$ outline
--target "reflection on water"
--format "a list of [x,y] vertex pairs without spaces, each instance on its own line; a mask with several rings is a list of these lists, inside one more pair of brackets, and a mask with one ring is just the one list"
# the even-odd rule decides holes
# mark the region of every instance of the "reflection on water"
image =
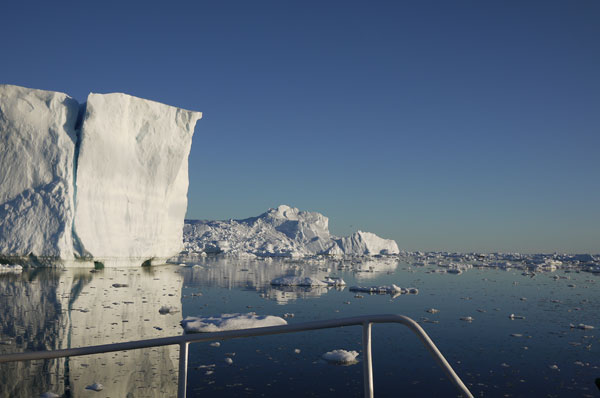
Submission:
[[[0,353],[57,349],[181,334],[181,317],[256,311],[259,315],[288,315],[288,323],[375,313],[399,313],[418,319],[475,395],[496,396],[593,396],[596,392],[593,379],[600,376],[600,346],[597,331],[600,327],[600,289],[596,288],[600,275],[563,270],[552,273],[526,273],[521,270],[469,269],[461,274],[438,273],[436,265],[411,266],[396,259],[287,261],[210,258],[180,259],[185,266],[168,265],[143,268],[59,271],[47,269],[0,275]],[[188,396],[204,395],[226,397],[269,395],[307,396],[362,395],[361,365],[340,368],[320,363],[321,354],[334,349],[360,350],[360,329],[345,329],[221,342],[220,346],[199,343],[191,345]],[[84,388],[95,382],[105,385],[101,396],[121,397],[176,396],[178,348],[173,346],[47,361],[24,362],[0,365],[0,397],[35,397],[46,390],[72,397],[94,394]],[[374,332],[375,389],[380,396],[391,396],[400,388],[408,395],[449,395],[455,392],[413,335],[396,325],[375,325]],[[400,296],[357,294],[346,289],[270,286],[270,280],[287,275],[309,277],[321,280],[328,276],[339,276],[351,285],[417,287],[420,294]],[[596,326],[590,330],[571,329],[568,324]],[[158,312],[162,306],[173,307],[175,312],[163,315]],[[472,323],[459,320],[467,316],[473,318]]]
[[[0,323],[2,327],[0,338],[0,353],[61,349],[172,335],[180,333],[179,316],[161,315],[157,310],[163,305],[173,306],[181,312],[181,277],[167,268],[106,269],[97,273],[71,269],[60,271],[47,269],[25,272],[19,276],[7,275],[0,278]],[[1,397],[36,397],[47,390],[62,395],[66,392],[75,397],[90,393],[84,388],[96,382],[104,385],[103,395],[115,397],[140,396],[175,396],[176,392],[178,346],[156,348],[41,361],[20,362],[0,365]]]

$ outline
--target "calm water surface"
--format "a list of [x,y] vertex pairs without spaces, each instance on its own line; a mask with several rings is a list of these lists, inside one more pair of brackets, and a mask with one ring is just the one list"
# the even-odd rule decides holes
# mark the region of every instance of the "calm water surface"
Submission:
[[[260,315],[294,314],[289,323],[366,314],[389,313],[404,314],[420,322],[475,396],[599,397],[593,380],[600,376],[600,313],[599,275],[560,271],[529,276],[518,270],[472,269],[460,275],[432,273],[437,267],[414,267],[402,261],[376,261],[370,264],[376,272],[355,272],[334,262],[254,261],[210,258],[186,260],[186,266],[165,265],[148,268],[89,270],[38,270],[0,275],[0,352],[55,349],[181,334],[180,319],[189,316],[255,312]],[[319,358],[332,349],[361,350],[361,327],[346,328],[221,342],[219,348],[202,342],[190,346],[188,396],[317,396],[362,396],[362,363],[349,366],[330,365]],[[63,396],[141,397],[176,396],[178,346],[63,359],[0,365],[0,397],[35,397],[48,390]],[[380,396],[457,396],[457,392],[411,331],[400,325],[373,325],[374,391]],[[318,277],[337,275],[350,286],[391,285],[419,288],[419,294],[401,296],[357,294],[345,289],[276,288],[268,284],[273,278],[290,274]],[[97,393],[84,389],[95,381],[104,385],[104,390]],[[571,329],[569,325],[582,323],[597,327],[592,330]],[[173,313],[161,315],[158,310],[163,306],[173,307]],[[432,307],[440,311],[434,315],[425,311]],[[460,317],[473,317],[473,322],[461,321]],[[510,313],[526,318],[511,320]]]

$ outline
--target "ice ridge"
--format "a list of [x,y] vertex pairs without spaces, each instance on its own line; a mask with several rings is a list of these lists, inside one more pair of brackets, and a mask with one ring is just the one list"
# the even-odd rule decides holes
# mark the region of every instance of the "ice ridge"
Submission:
[[241,220],[215,221],[187,220],[184,229],[184,250],[189,253],[220,253],[231,255],[269,257],[304,257],[317,255],[356,256],[394,255],[400,253],[395,240],[384,239],[372,233],[359,231],[348,237],[339,238],[329,234],[329,219],[320,213],[303,211],[287,205],[281,205],[258,216]]

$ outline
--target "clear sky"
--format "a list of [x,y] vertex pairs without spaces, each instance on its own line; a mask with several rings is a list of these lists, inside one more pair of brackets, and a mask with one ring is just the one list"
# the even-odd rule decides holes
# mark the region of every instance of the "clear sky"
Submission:
[[561,252],[600,252],[600,3],[596,1],[315,1],[115,1],[23,1],[4,2],[1,13],[0,82],[65,92],[83,102],[89,92],[122,92],[205,113],[197,125],[191,153],[188,218],[221,219],[250,217],[283,203],[330,216],[330,230],[340,235],[363,229],[396,240],[401,248],[411,250]]

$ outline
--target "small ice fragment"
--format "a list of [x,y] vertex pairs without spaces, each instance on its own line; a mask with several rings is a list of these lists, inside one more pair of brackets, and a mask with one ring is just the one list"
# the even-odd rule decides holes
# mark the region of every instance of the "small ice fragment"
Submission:
[[515,337],[522,337],[523,335],[519,333],[513,333],[511,334],[510,335],[510,336]]
[[578,325],[576,325],[570,324],[570,328],[574,328],[584,330],[589,330],[594,329],[594,326],[588,325],[581,323]]
[[85,387],[85,389],[90,390],[92,390],[98,392],[102,390],[103,390],[104,386],[101,384],[96,382],[92,384]]
[[229,357],[226,357],[224,360],[225,363],[229,365],[232,365],[233,364],[233,360]]
[[283,316],[283,318],[292,318],[296,315],[292,313],[285,313]]
[[205,375],[211,375],[215,372],[213,370],[209,370],[205,372]]
[[470,316],[466,316],[468,317],[461,317],[460,320],[468,322],[471,322],[475,319]]
[[555,370],[559,370],[559,367],[555,364],[553,364],[549,366],[550,369]]
[[302,351],[300,349],[296,348],[295,350],[294,348],[294,353],[298,354]]
[[439,310],[434,308],[431,308],[429,309],[425,311],[432,314],[435,314],[439,312]]
[[48,391],[43,393],[40,396],[40,398],[56,398],[60,397],[60,396],[52,392]]
[[336,364],[342,364],[346,365],[353,364],[358,362],[356,358],[359,354],[355,351],[349,351],[342,349],[338,349],[326,353],[322,355],[322,359],[328,362]]
[[506,368],[510,367],[511,366],[506,363],[503,363],[499,366]]
[[525,301],[528,299],[525,297],[521,297],[520,299],[521,301]]
[[174,313],[179,312],[175,307],[163,305],[159,310],[159,313],[163,315],[171,313]]
[[509,315],[509,319],[513,320],[518,319],[525,319],[525,317],[523,316],[516,315],[512,313]]
[[214,342],[210,343],[210,346],[213,347],[220,347],[221,343],[220,345],[220,342]]

